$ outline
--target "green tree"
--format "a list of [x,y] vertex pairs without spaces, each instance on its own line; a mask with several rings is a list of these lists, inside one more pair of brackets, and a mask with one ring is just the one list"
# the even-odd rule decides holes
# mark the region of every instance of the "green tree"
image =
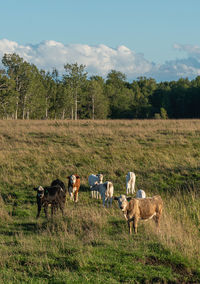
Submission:
[[3,57],[2,62],[6,68],[6,73],[8,77],[14,82],[14,90],[15,98],[13,104],[15,104],[14,108],[15,110],[15,120],[19,117],[23,119],[30,117],[30,112],[33,113],[33,109],[37,109],[38,106],[41,106],[42,102],[42,92],[38,93],[42,88],[41,84],[40,75],[36,66],[32,65],[25,61],[20,57],[14,53],[12,54],[5,54]]
[[79,65],[76,63],[72,64],[65,64],[64,67],[66,74],[64,74],[63,79],[64,84],[68,86],[69,86],[69,91],[70,89],[73,98],[72,113],[72,120],[74,116],[75,121],[78,117],[78,103],[80,100],[81,88],[83,88],[83,87],[86,82],[87,76],[87,72],[85,72],[85,66],[81,64],[82,65]]
[[[54,115],[55,116],[54,106],[55,98],[55,90],[56,88],[55,83],[52,77],[52,76],[49,71],[47,72],[44,71],[46,70],[41,70],[40,72],[41,76],[41,80],[44,88],[45,108],[45,119],[48,119],[51,115],[51,114]],[[50,115],[49,113],[50,112]],[[53,114],[52,113],[53,111]]]
[[127,84],[125,80],[126,78],[125,74],[122,73],[118,71],[112,70],[111,71],[107,76],[106,84],[105,89],[105,93],[109,100],[110,108],[110,117],[113,118],[123,118],[130,117],[131,115],[130,110],[131,112],[131,103],[133,98],[133,94],[132,90],[127,88]]
[[87,96],[86,97],[87,101],[88,117],[93,119],[103,119],[107,118],[108,113],[108,109],[109,103],[104,93],[104,88],[103,81],[99,78],[101,77],[97,77],[93,76],[95,77],[91,77],[87,84],[86,92]]
[[19,118],[18,117],[18,114],[20,98],[21,93],[23,89],[23,83],[24,85],[23,76],[23,68],[21,68],[23,64],[23,59],[18,56],[18,55],[14,53],[12,54],[4,54],[2,61],[2,62],[6,69],[7,74],[15,83],[15,119]]
[[35,65],[31,65],[30,68],[30,72],[28,77],[29,81],[28,87],[26,91],[26,99],[24,103],[24,117],[25,119],[25,115],[27,119],[32,118],[44,118],[45,114],[45,89],[43,84],[43,80],[41,74]]
[[7,75],[5,74],[5,70],[0,70],[0,110],[1,118],[6,118],[13,117],[14,109],[14,105],[15,95],[14,91],[15,87],[15,83],[13,80],[9,79]]
[[134,103],[132,109],[134,114],[133,115],[134,117],[141,118],[147,118],[151,116],[152,108],[152,106],[150,100],[151,96],[156,89],[157,87],[156,81],[154,79],[150,78],[142,77],[140,77],[136,80],[138,81],[133,81],[133,83],[129,86],[132,88],[134,95]]

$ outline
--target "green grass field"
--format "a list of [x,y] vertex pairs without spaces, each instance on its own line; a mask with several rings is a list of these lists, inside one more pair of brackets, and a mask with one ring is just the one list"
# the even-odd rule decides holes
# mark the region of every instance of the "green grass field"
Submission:
[[[0,121],[0,187],[1,193],[0,206],[0,283],[200,283],[200,134],[200,120],[117,120],[115,121]],[[136,189],[143,188],[148,196],[160,194],[165,202],[160,232],[156,232],[153,220],[139,223],[138,234],[129,236],[126,222],[115,201],[112,208],[103,208],[100,200],[91,199],[87,180],[91,173],[104,173],[104,180],[113,181],[116,196],[125,192],[125,176],[129,170],[136,173]],[[67,184],[67,176],[77,172],[81,178],[81,186],[79,196],[79,202],[75,205],[67,198],[64,218],[59,212],[53,220],[46,221],[43,210],[40,218],[36,221],[36,194],[32,187],[49,185],[53,179],[59,178]]]

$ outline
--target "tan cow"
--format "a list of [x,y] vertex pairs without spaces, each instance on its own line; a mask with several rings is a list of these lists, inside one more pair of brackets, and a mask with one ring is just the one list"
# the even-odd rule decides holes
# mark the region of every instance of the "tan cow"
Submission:
[[163,202],[160,196],[158,195],[148,198],[134,198],[129,201],[126,199],[131,199],[126,197],[124,194],[119,197],[120,198],[116,197],[114,198],[118,200],[119,207],[122,211],[123,212],[128,224],[130,234],[132,233],[132,229],[131,227],[133,222],[133,224],[134,232],[137,233],[138,221],[141,220],[145,220],[145,221],[150,219],[153,218],[158,228],[160,224],[160,219],[162,214],[163,206]]

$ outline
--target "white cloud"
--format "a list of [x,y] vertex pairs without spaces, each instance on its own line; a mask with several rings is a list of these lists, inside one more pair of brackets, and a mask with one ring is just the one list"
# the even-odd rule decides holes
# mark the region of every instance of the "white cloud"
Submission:
[[25,60],[36,65],[39,69],[43,69],[51,71],[55,66],[61,74],[64,70],[64,64],[69,63],[85,64],[89,76],[94,75],[99,75],[105,77],[112,69],[126,73],[127,79],[132,80],[140,76],[152,77],[159,81],[162,80],[176,80],[183,77],[193,78],[200,74],[200,47],[198,46],[174,44],[174,49],[180,51],[184,51],[187,55],[185,59],[179,59],[171,61],[168,61],[161,65],[152,63],[145,59],[144,55],[136,52],[123,45],[122,45],[115,49],[102,44],[96,46],[92,46],[81,44],[72,44],[66,45],[52,40],[44,41],[36,45],[26,44],[28,45],[21,45],[16,42],[5,39],[0,39],[0,58],[2,58],[5,53],[16,53]]
[[198,57],[199,60],[200,58],[200,47],[196,45],[191,45],[187,44],[183,45],[184,44],[176,44],[178,43],[174,44],[174,48],[180,51],[182,51],[186,52],[188,56],[197,57]]
[[190,79],[194,79],[195,77],[200,75],[200,47],[196,45],[185,45],[177,44],[178,43],[174,44],[174,49],[176,49],[181,52],[185,52],[186,53],[186,57],[185,58],[168,61],[166,61],[163,65],[157,66],[156,70],[152,71],[153,77],[160,81],[167,80],[177,80],[182,77],[187,77]]

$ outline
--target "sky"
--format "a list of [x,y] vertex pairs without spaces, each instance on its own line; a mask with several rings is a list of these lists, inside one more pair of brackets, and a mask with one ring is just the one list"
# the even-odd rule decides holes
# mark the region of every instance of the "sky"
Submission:
[[25,60],[36,65],[40,69],[44,69],[51,72],[55,68],[63,75],[65,63],[76,63],[85,65],[88,76],[97,75],[104,77],[112,70],[116,70],[125,74],[129,82],[141,76],[151,77],[159,81],[169,81],[187,77],[191,80],[200,75],[200,0],[70,0],[0,0],[0,69],[3,68],[1,60],[5,53],[16,53]]

